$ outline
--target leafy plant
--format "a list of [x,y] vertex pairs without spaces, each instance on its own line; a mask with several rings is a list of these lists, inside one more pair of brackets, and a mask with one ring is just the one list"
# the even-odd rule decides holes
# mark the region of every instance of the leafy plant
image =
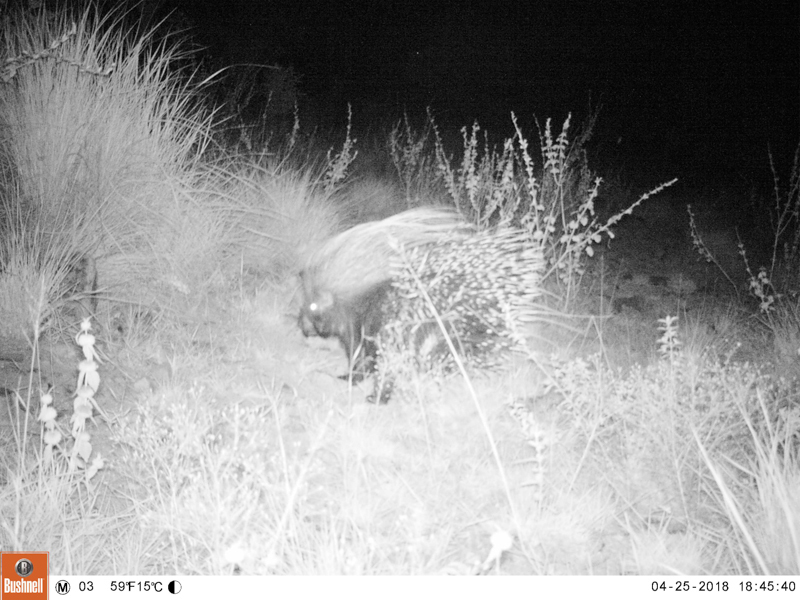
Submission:
[[583,147],[590,137],[594,121],[590,120],[583,132],[571,142],[569,136],[571,115],[567,117],[559,134],[554,137],[549,118],[540,137],[541,164],[537,165],[529,150],[529,143],[512,113],[515,135],[505,140],[501,150],[490,146],[486,134],[481,145],[479,136],[480,128],[476,122],[470,130],[462,127],[463,153],[458,161],[447,155],[435,126],[437,172],[453,204],[480,229],[510,225],[522,226],[528,233],[531,240],[542,248],[548,267],[545,277],[553,276],[562,287],[564,303],[569,305],[577,290],[577,285],[585,271],[586,260],[594,254],[593,246],[601,242],[603,237],[614,238],[613,227],[646,200],[678,181],[673,179],[644,194],[630,206],[601,222],[594,207],[603,180],[590,172]]

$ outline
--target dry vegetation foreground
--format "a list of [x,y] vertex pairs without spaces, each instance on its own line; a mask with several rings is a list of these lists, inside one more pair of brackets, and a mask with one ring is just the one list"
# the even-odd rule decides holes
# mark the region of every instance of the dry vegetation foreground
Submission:
[[[542,135],[542,155],[533,162],[521,131],[498,152],[478,151],[476,132],[464,131],[463,159],[447,155],[434,128],[421,135],[399,125],[388,137],[386,153],[398,176],[348,178],[354,150],[349,130],[342,149],[321,161],[292,136],[278,154],[236,159],[212,144],[212,122],[192,100],[191,90],[169,69],[175,50],[116,31],[118,24],[57,14],[57,18],[9,20],[0,119],[5,124],[0,285],[0,384],[4,396],[0,506],[0,549],[48,549],[55,574],[800,574],[800,406],[796,378],[800,341],[800,311],[789,268],[773,262],[765,274],[744,262],[733,226],[703,208],[711,203],[677,186],[646,198],[632,211],[601,211],[631,198],[606,196],[587,172],[580,137]],[[304,253],[346,225],[413,204],[421,196],[447,201],[484,226],[497,214],[528,223],[549,261],[544,286],[552,295],[549,317],[528,330],[528,350],[502,374],[441,378],[421,373],[408,378],[388,406],[366,404],[369,386],[352,386],[337,377],[346,371],[345,355],[335,341],[303,338],[297,326],[299,266]],[[798,171],[777,197],[796,217]]]

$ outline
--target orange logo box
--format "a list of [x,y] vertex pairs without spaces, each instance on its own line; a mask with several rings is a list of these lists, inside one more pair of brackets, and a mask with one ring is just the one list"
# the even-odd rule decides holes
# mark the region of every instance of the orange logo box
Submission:
[[1,552],[0,557],[0,600],[48,600],[48,552]]

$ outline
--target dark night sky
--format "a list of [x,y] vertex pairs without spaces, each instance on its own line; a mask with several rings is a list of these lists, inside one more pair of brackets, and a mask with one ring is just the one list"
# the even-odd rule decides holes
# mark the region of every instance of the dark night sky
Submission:
[[789,157],[798,141],[800,105],[800,3],[793,1],[715,1],[585,0],[426,2],[383,0],[372,2],[321,2],[249,0],[212,1],[188,0],[178,6],[196,29],[196,41],[207,47],[219,63],[255,62],[293,66],[302,77],[302,90],[311,101],[331,107],[331,114],[343,115],[348,101],[365,114],[378,114],[376,107],[385,108],[389,120],[405,109],[422,114],[426,105],[432,105],[440,119],[452,125],[466,125],[476,119],[493,131],[493,125],[507,127],[512,109],[523,119],[552,117],[560,122],[569,111],[585,117],[589,106],[602,105],[598,137],[622,142],[632,153],[669,152],[736,168],[738,163],[766,156],[767,142],[781,154]]

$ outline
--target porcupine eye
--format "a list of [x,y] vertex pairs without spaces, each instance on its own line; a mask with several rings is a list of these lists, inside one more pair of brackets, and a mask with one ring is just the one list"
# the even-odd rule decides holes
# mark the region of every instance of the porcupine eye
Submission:
[[303,306],[298,317],[298,324],[302,332],[305,337],[318,336],[324,336],[325,327],[323,326],[322,317],[317,303],[313,302]]
[[316,295],[315,299],[307,304],[307,315],[313,325],[317,335],[321,337],[329,337],[337,334],[336,325],[337,306],[333,297],[329,292]]

